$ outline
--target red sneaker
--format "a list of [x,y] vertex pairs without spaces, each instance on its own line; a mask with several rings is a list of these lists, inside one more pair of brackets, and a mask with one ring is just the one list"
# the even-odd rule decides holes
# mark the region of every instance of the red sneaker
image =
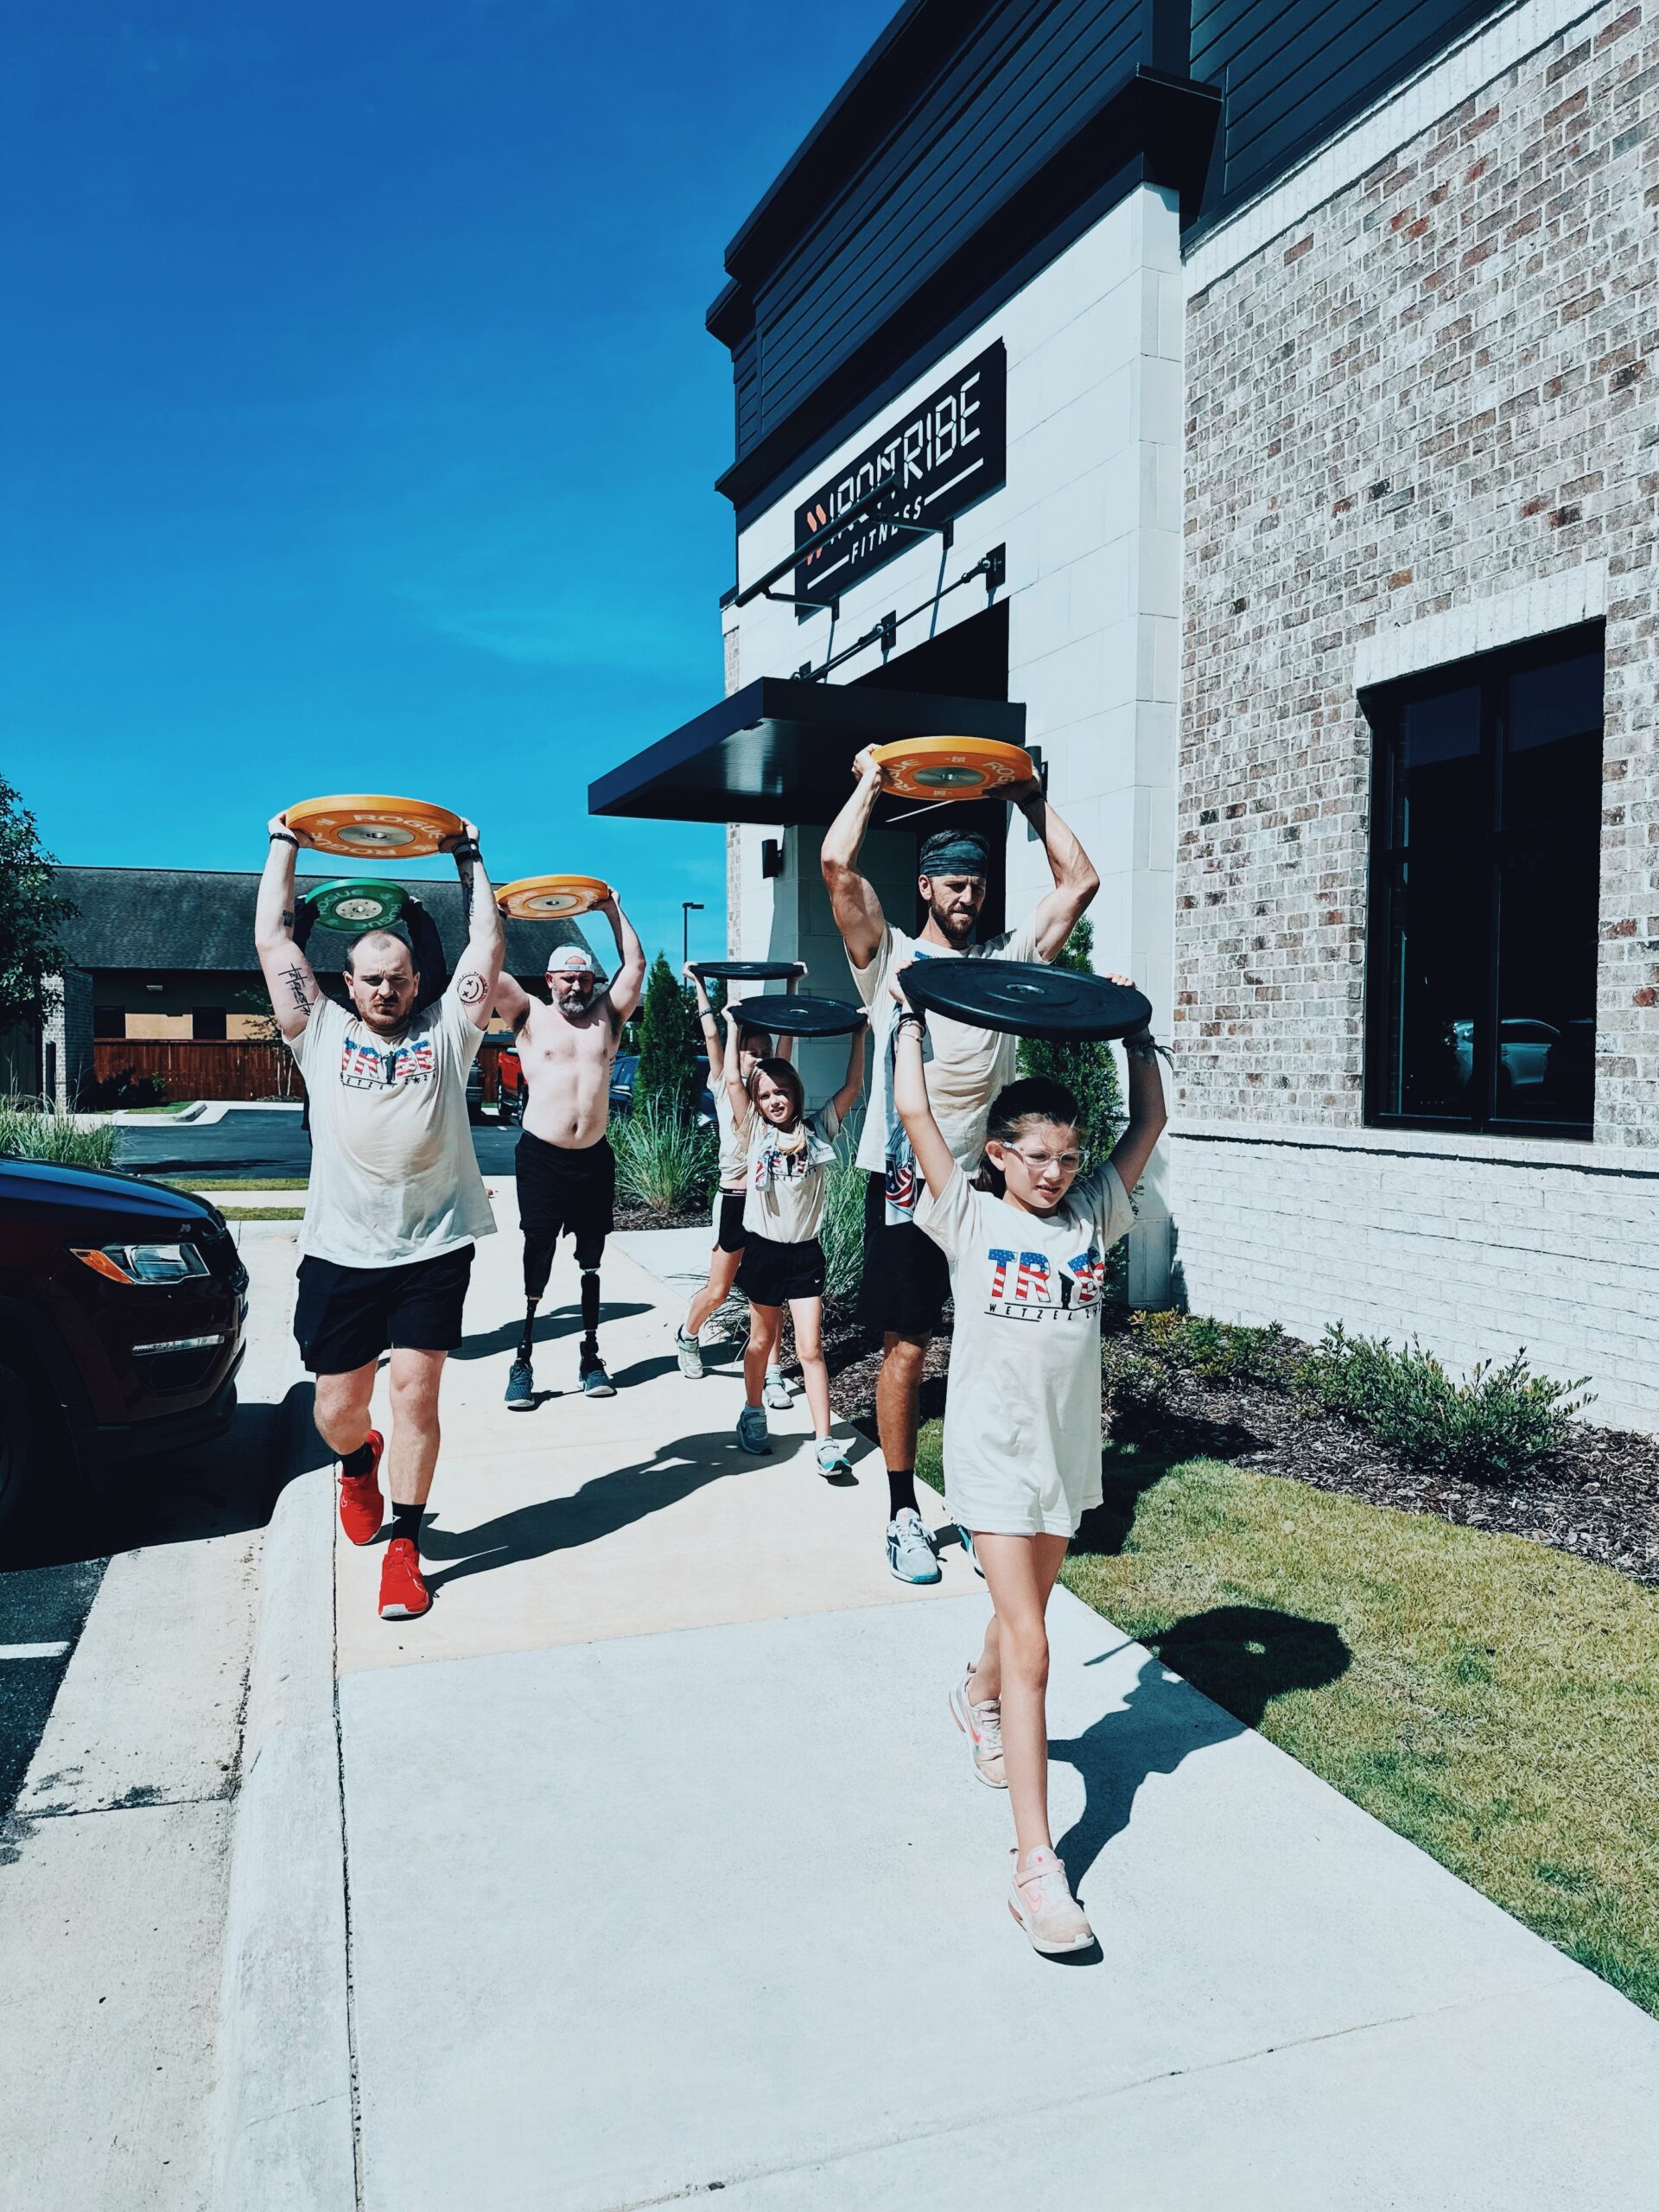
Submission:
[[364,1476],[340,1476],[339,1482],[339,1512],[341,1529],[350,1541],[359,1546],[368,1544],[378,1535],[383,1522],[384,1502],[378,1478],[378,1468],[385,1447],[381,1433],[371,1428],[365,1438],[373,1455],[371,1471]]
[[430,1597],[422,1575],[416,1546],[409,1539],[394,1537],[388,1546],[383,1565],[378,1609],[382,1619],[401,1619],[422,1616],[430,1606]]

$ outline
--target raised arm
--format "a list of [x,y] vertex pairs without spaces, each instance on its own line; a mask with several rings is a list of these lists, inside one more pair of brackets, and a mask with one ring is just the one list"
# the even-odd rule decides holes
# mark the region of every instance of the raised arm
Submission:
[[738,1023],[732,1007],[723,1009],[726,1029],[723,1054],[723,1076],[735,1130],[741,1133],[746,1128],[750,1109],[750,1100],[741,1077]]
[[[1126,1061],[1128,1122],[1110,1159],[1127,1190],[1132,1192],[1141,1179],[1160,1135],[1166,1125],[1167,1115],[1157,1052],[1149,1023],[1143,1030],[1122,1040]],[[1128,985],[1129,978],[1114,974],[1109,980]]]
[[887,926],[880,899],[869,881],[858,871],[857,861],[883,782],[883,771],[866,747],[853,763],[858,785],[824,836],[821,849],[821,867],[836,924],[853,968],[861,970],[868,966],[879,949]]
[[838,1121],[844,1121],[860,1096],[863,1083],[868,1022],[862,1022],[851,1034],[846,1075],[842,1084],[834,1096],[832,1103]]
[[1036,918],[1039,958],[1052,963],[1063,949],[1076,922],[1090,905],[1099,888],[1099,877],[1075,835],[1046,798],[1039,781],[1034,779],[1029,784],[1008,787],[1005,795],[1025,816],[1043,844],[1055,887],[1039,904]]
[[504,967],[498,979],[493,999],[493,1013],[505,1020],[516,1034],[534,1003],[531,996]]
[[725,1055],[719,1023],[711,1007],[702,979],[695,970],[692,963],[687,961],[683,972],[694,988],[698,1021],[709,1064],[710,1090],[714,1092],[725,1080]]
[[499,988],[505,949],[505,928],[480,854],[477,826],[467,821],[461,837],[446,842],[443,849],[451,852],[456,862],[468,930],[467,940],[452,979],[452,988],[475,1029],[486,1030]]
[[312,1007],[321,995],[314,971],[293,936],[296,917],[295,877],[300,836],[290,829],[280,812],[268,823],[269,849],[257,899],[255,925],[256,947],[274,1016],[284,1039],[296,1039],[307,1026]]
[[892,1096],[931,1196],[938,1198],[947,1186],[956,1163],[950,1147],[934,1118],[928,1095],[923,1055],[925,1020],[902,998],[896,978],[893,988],[901,1004],[894,1018],[896,1041]]
[[645,959],[640,942],[613,891],[597,908],[609,921],[616,944],[620,963],[607,989],[618,1026],[630,1019],[640,1002],[645,974]]

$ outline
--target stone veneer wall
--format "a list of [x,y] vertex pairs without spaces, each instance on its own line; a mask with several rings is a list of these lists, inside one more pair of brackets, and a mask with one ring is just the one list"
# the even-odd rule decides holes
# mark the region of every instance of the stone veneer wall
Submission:
[[[1313,1330],[1331,1318],[1421,1334],[1458,1360],[1530,1344],[1548,1368],[1596,1375],[1599,1414],[1659,1427],[1659,783],[1653,659],[1659,619],[1654,550],[1659,442],[1659,26],[1650,8],[1605,5],[1564,26],[1562,8],[1520,9],[1370,122],[1367,168],[1325,191],[1281,189],[1282,226],[1256,219],[1246,257],[1206,240],[1189,264],[1183,715],[1176,893],[1178,1261],[1193,1306]],[[1605,613],[1608,650],[1595,1144],[1574,1147],[1361,1130],[1370,740],[1355,687]],[[1476,82],[1482,52],[1503,64]]]

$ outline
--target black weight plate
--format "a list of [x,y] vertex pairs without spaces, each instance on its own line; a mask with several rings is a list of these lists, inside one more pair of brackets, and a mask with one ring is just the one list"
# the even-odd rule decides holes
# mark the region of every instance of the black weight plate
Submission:
[[912,1005],[973,1027],[1051,1041],[1119,1039],[1141,1028],[1151,1019],[1151,1003],[1141,993],[1101,977],[1040,963],[981,959],[923,959],[904,969],[899,981]]
[[692,972],[705,980],[747,981],[785,980],[793,979],[804,972],[804,963],[777,961],[716,960],[691,963]]
[[827,1037],[848,1034],[864,1025],[868,1018],[863,1008],[840,1001],[807,996],[778,995],[746,1000],[729,1009],[743,1027],[766,1031],[771,1033],[809,1037]]

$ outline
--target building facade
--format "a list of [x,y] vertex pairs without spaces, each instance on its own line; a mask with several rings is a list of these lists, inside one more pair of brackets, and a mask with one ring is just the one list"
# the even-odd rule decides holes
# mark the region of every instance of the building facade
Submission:
[[[1237,5],[939,6],[912,0],[733,242],[709,325],[734,355],[737,583],[723,607],[729,700],[594,786],[596,809],[729,819],[732,949],[805,957],[816,987],[845,995],[847,973],[818,874],[818,843],[871,734],[1020,734],[1100,871],[1096,962],[1137,976],[1174,1043],[1173,1128],[1140,1196],[1130,1295],[1317,1334],[1326,1322],[1424,1341],[1460,1367],[1524,1346],[1546,1371],[1592,1377],[1602,1420],[1659,1427],[1659,766],[1654,729],[1659,29],[1639,6],[1289,5],[1271,21]],[[893,918],[911,920],[918,834],[938,823],[886,802],[867,857]],[[1016,818],[992,905],[1025,911],[1047,881],[1040,852]]]

